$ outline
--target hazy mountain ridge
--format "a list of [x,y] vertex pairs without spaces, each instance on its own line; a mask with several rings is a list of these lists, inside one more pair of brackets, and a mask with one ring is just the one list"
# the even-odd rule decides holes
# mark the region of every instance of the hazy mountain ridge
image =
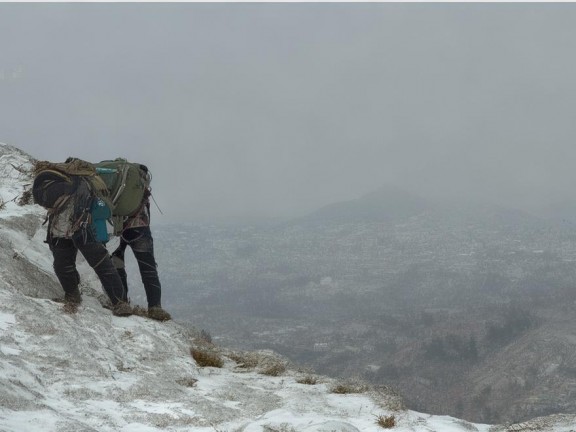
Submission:
[[295,219],[287,223],[288,226],[303,225],[313,223],[317,225],[341,224],[372,224],[376,223],[391,224],[399,224],[422,218],[451,224],[478,223],[501,223],[506,224],[531,223],[543,226],[553,223],[525,211],[494,204],[464,199],[448,199],[432,201],[390,185],[386,185],[375,191],[356,199],[334,203],[323,207],[303,217]]
[[292,221],[291,224],[314,223],[350,223],[373,222],[385,222],[398,221],[423,212],[430,208],[431,204],[425,199],[391,186],[384,186],[378,190],[367,194],[359,198],[348,201],[335,203],[325,206],[306,216]]

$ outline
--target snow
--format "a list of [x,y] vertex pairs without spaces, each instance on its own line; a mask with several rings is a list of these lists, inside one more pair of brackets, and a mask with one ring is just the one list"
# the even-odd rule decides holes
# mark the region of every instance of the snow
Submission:
[[15,323],[15,317],[13,314],[1,313],[0,314],[0,330],[5,330],[9,327]]
[[[83,303],[75,315],[64,314],[61,303],[51,300],[63,294],[52,272],[50,254],[43,241],[42,210],[34,205],[21,207],[14,203],[8,203],[0,213],[0,397],[0,432],[152,432],[167,431],[322,432],[375,432],[383,429],[375,423],[378,416],[394,416],[397,424],[392,430],[400,432],[493,432],[509,430],[502,427],[474,424],[450,417],[429,415],[404,409],[390,402],[392,396],[376,391],[357,394],[334,394],[329,391],[337,381],[319,376],[316,386],[297,383],[301,373],[293,367],[278,377],[264,375],[256,368],[245,368],[236,363],[234,352],[199,340],[199,332],[174,322],[161,323],[140,317],[118,318],[101,306],[98,297],[102,292],[89,267],[80,265],[83,282]],[[30,161],[16,149],[0,144],[0,196],[3,200],[21,191],[25,180],[11,167],[15,160],[22,166]],[[226,360],[223,368],[199,367],[190,354],[191,347],[214,350]],[[575,429],[576,421],[573,417],[544,419],[540,430],[559,432]],[[263,352],[252,354],[268,361],[274,354]]]

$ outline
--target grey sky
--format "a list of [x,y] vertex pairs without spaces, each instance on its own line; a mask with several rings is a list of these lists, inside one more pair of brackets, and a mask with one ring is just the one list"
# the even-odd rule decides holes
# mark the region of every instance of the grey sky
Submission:
[[71,155],[94,161],[122,156],[148,164],[154,175],[154,195],[165,214],[161,221],[215,217],[298,215],[335,201],[357,197],[390,183],[427,196],[458,194],[524,207],[549,200],[573,198],[576,152],[574,111],[576,96],[576,4],[145,4],[0,4],[0,141],[22,148],[39,159],[62,160]]

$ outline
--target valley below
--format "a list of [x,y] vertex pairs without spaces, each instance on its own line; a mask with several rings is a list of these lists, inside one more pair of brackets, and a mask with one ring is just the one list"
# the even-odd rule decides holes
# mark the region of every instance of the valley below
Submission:
[[[569,223],[540,219],[523,213],[490,206],[429,208],[383,220],[337,220],[312,218],[281,224],[231,226],[198,224],[153,226],[165,305],[176,319],[206,330],[217,344],[245,350],[272,349],[294,362],[322,374],[392,387],[403,396],[409,408],[437,414],[447,414],[476,422],[495,423],[516,422],[551,413],[576,413],[576,229]],[[132,301],[143,304],[143,291],[138,285],[136,269],[131,271]]]

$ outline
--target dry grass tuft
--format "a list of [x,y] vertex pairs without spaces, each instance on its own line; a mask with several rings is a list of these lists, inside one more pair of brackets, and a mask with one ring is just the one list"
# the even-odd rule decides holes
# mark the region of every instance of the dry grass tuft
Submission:
[[285,373],[287,369],[287,363],[282,359],[273,353],[262,351],[257,352],[235,352],[226,354],[230,359],[237,363],[237,369],[245,369],[249,370],[254,369],[260,374],[271,376],[279,376]]
[[261,371],[259,373],[264,375],[271,376],[279,376],[283,374],[286,370],[286,365],[282,363],[278,362],[279,363],[272,364],[266,367]]
[[252,369],[257,367],[259,362],[257,356],[252,353],[241,353],[235,352],[228,354],[228,357],[235,362],[236,362],[239,368]]
[[362,383],[348,382],[346,383],[341,383],[334,386],[330,391],[331,393],[340,394],[353,394],[364,393],[369,390],[369,386]]
[[305,376],[305,377],[298,379],[296,382],[300,384],[311,385],[315,385],[318,383],[318,379],[316,377],[310,376]]
[[17,202],[18,205],[21,206],[29,205],[33,203],[32,190],[30,189],[26,189],[20,196]]
[[224,363],[221,357],[217,354],[212,352],[200,350],[191,347],[191,354],[197,364],[201,367],[210,367],[223,368]]
[[396,421],[395,416],[387,416],[381,415],[377,417],[376,424],[383,428],[388,429],[390,429],[396,426]]

